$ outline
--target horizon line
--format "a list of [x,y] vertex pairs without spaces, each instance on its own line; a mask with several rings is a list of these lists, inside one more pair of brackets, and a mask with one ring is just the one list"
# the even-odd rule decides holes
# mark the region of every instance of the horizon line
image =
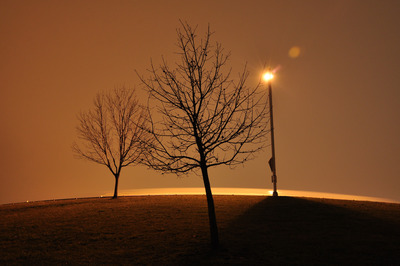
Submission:
[[[399,200],[387,198],[358,195],[345,194],[326,192],[320,192],[301,190],[278,190],[279,196],[315,198],[326,199],[365,201],[400,204]],[[163,188],[150,188],[124,189],[119,191],[118,196],[157,196],[180,195],[204,195],[206,194],[203,187],[167,187]],[[249,188],[227,187],[212,187],[212,195],[221,195],[260,196],[272,196],[274,190],[265,188]],[[78,197],[74,196],[68,197],[42,199],[30,200],[15,202],[6,202],[0,203],[0,205],[46,201],[52,201],[77,199],[111,197],[114,195],[110,190],[99,195],[82,196]]]
[[[286,196],[303,197],[348,200],[367,201],[393,203],[400,203],[400,201],[387,198],[358,195],[345,194],[326,192],[320,192],[300,190],[278,190],[279,196]],[[151,188],[129,189],[121,190],[118,194],[118,196],[141,196],[154,195],[154,196],[161,195],[205,195],[204,187],[180,187],[176,188],[170,187],[165,188]],[[235,195],[258,196],[272,196],[273,192],[271,189],[255,188],[218,187],[212,188],[212,195]],[[108,192],[99,197],[104,197],[113,196],[113,192]]]

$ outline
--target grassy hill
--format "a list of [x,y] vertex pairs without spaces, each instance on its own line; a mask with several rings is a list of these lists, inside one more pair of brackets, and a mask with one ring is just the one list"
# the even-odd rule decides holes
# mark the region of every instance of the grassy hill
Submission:
[[0,265],[27,264],[55,265],[60,264],[104,264],[111,265],[118,264],[183,265],[187,264],[210,265],[224,264],[251,265],[324,265],[328,264],[365,265],[400,265],[400,204],[322,199],[286,197],[277,198],[256,196],[215,196],[216,211],[222,248],[216,254],[209,251],[209,235],[207,209],[205,196],[196,196],[146,196],[122,197],[116,200],[105,198],[76,199],[0,205]]

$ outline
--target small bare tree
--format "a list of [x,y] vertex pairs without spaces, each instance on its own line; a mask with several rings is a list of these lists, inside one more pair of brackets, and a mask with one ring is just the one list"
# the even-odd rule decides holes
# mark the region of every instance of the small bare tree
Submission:
[[[222,47],[219,43],[211,44],[212,33],[209,27],[203,39],[196,35],[196,28],[192,28],[188,23],[181,22],[182,28],[177,30],[180,60],[172,69],[164,59],[160,66],[156,67],[151,62],[150,75],[149,79],[139,76],[150,94],[149,101],[150,132],[153,136],[151,152],[147,153],[146,164],[153,169],[165,172],[183,174],[193,171],[200,170],[202,175],[207,199],[212,248],[217,248],[219,244],[218,231],[212,193],[208,173],[208,169],[215,166],[226,165],[232,166],[243,163],[253,158],[255,152],[263,148],[265,144],[268,121],[266,92],[259,88],[260,83],[251,89],[244,85],[249,74],[246,69],[240,74],[236,82],[230,78],[231,69],[225,70],[229,55],[225,55]],[[151,115],[155,108],[160,115]],[[151,107],[153,102],[157,103],[155,107]]]
[[83,112],[78,116],[79,124],[77,127],[78,137],[81,140],[79,144],[75,142],[72,147],[75,154],[79,158],[85,159],[105,166],[111,171],[115,178],[114,194],[113,198],[117,198],[118,194],[118,183],[122,168],[139,162],[144,151],[144,143],[149,134],[143,129],[147,119],[146,116],[147,112],[139,104],[135,97],[135,93],[133,89],[117,88],[112,91],[104,93],[98,93],[94,100],[94,108],[87,112]]

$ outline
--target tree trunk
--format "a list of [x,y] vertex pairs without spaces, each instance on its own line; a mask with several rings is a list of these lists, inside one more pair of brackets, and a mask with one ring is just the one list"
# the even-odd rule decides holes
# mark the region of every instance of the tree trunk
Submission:
[[118,196],[118,188],[119,174],[114,175],[115,177],[115,181],[114,196],[111,198],[116,199]]
[[209,221],[211,238],[211,246],[213,250],[217,250],[219,246],[219,242],[218,229],[216,219],[214,203],[211,189],[208,174],[208,170],[206,166],[202,165],[201,167],[204,185],[206,193],[208,208]]

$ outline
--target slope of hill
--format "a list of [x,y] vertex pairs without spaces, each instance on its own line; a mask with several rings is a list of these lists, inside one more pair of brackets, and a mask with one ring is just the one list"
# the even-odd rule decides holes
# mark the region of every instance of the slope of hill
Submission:
[[354,265],[377,264],[400,265],[400,204],[325,199],[286,197],[277,198],[257,196],[215,196],[216,209],[222,249],[212,254],[209,249],[209,238],[207,208],[205,197],[197,195],[181,196],[146,196],[124,197],[114,200],[107,198],[96,198],[49,201],[0,205],[0,264],[43,264],[47,265],[62,264],[148,264],[156,265],[209,264],[243,264],[251,265],[274,264],[349,264]]

